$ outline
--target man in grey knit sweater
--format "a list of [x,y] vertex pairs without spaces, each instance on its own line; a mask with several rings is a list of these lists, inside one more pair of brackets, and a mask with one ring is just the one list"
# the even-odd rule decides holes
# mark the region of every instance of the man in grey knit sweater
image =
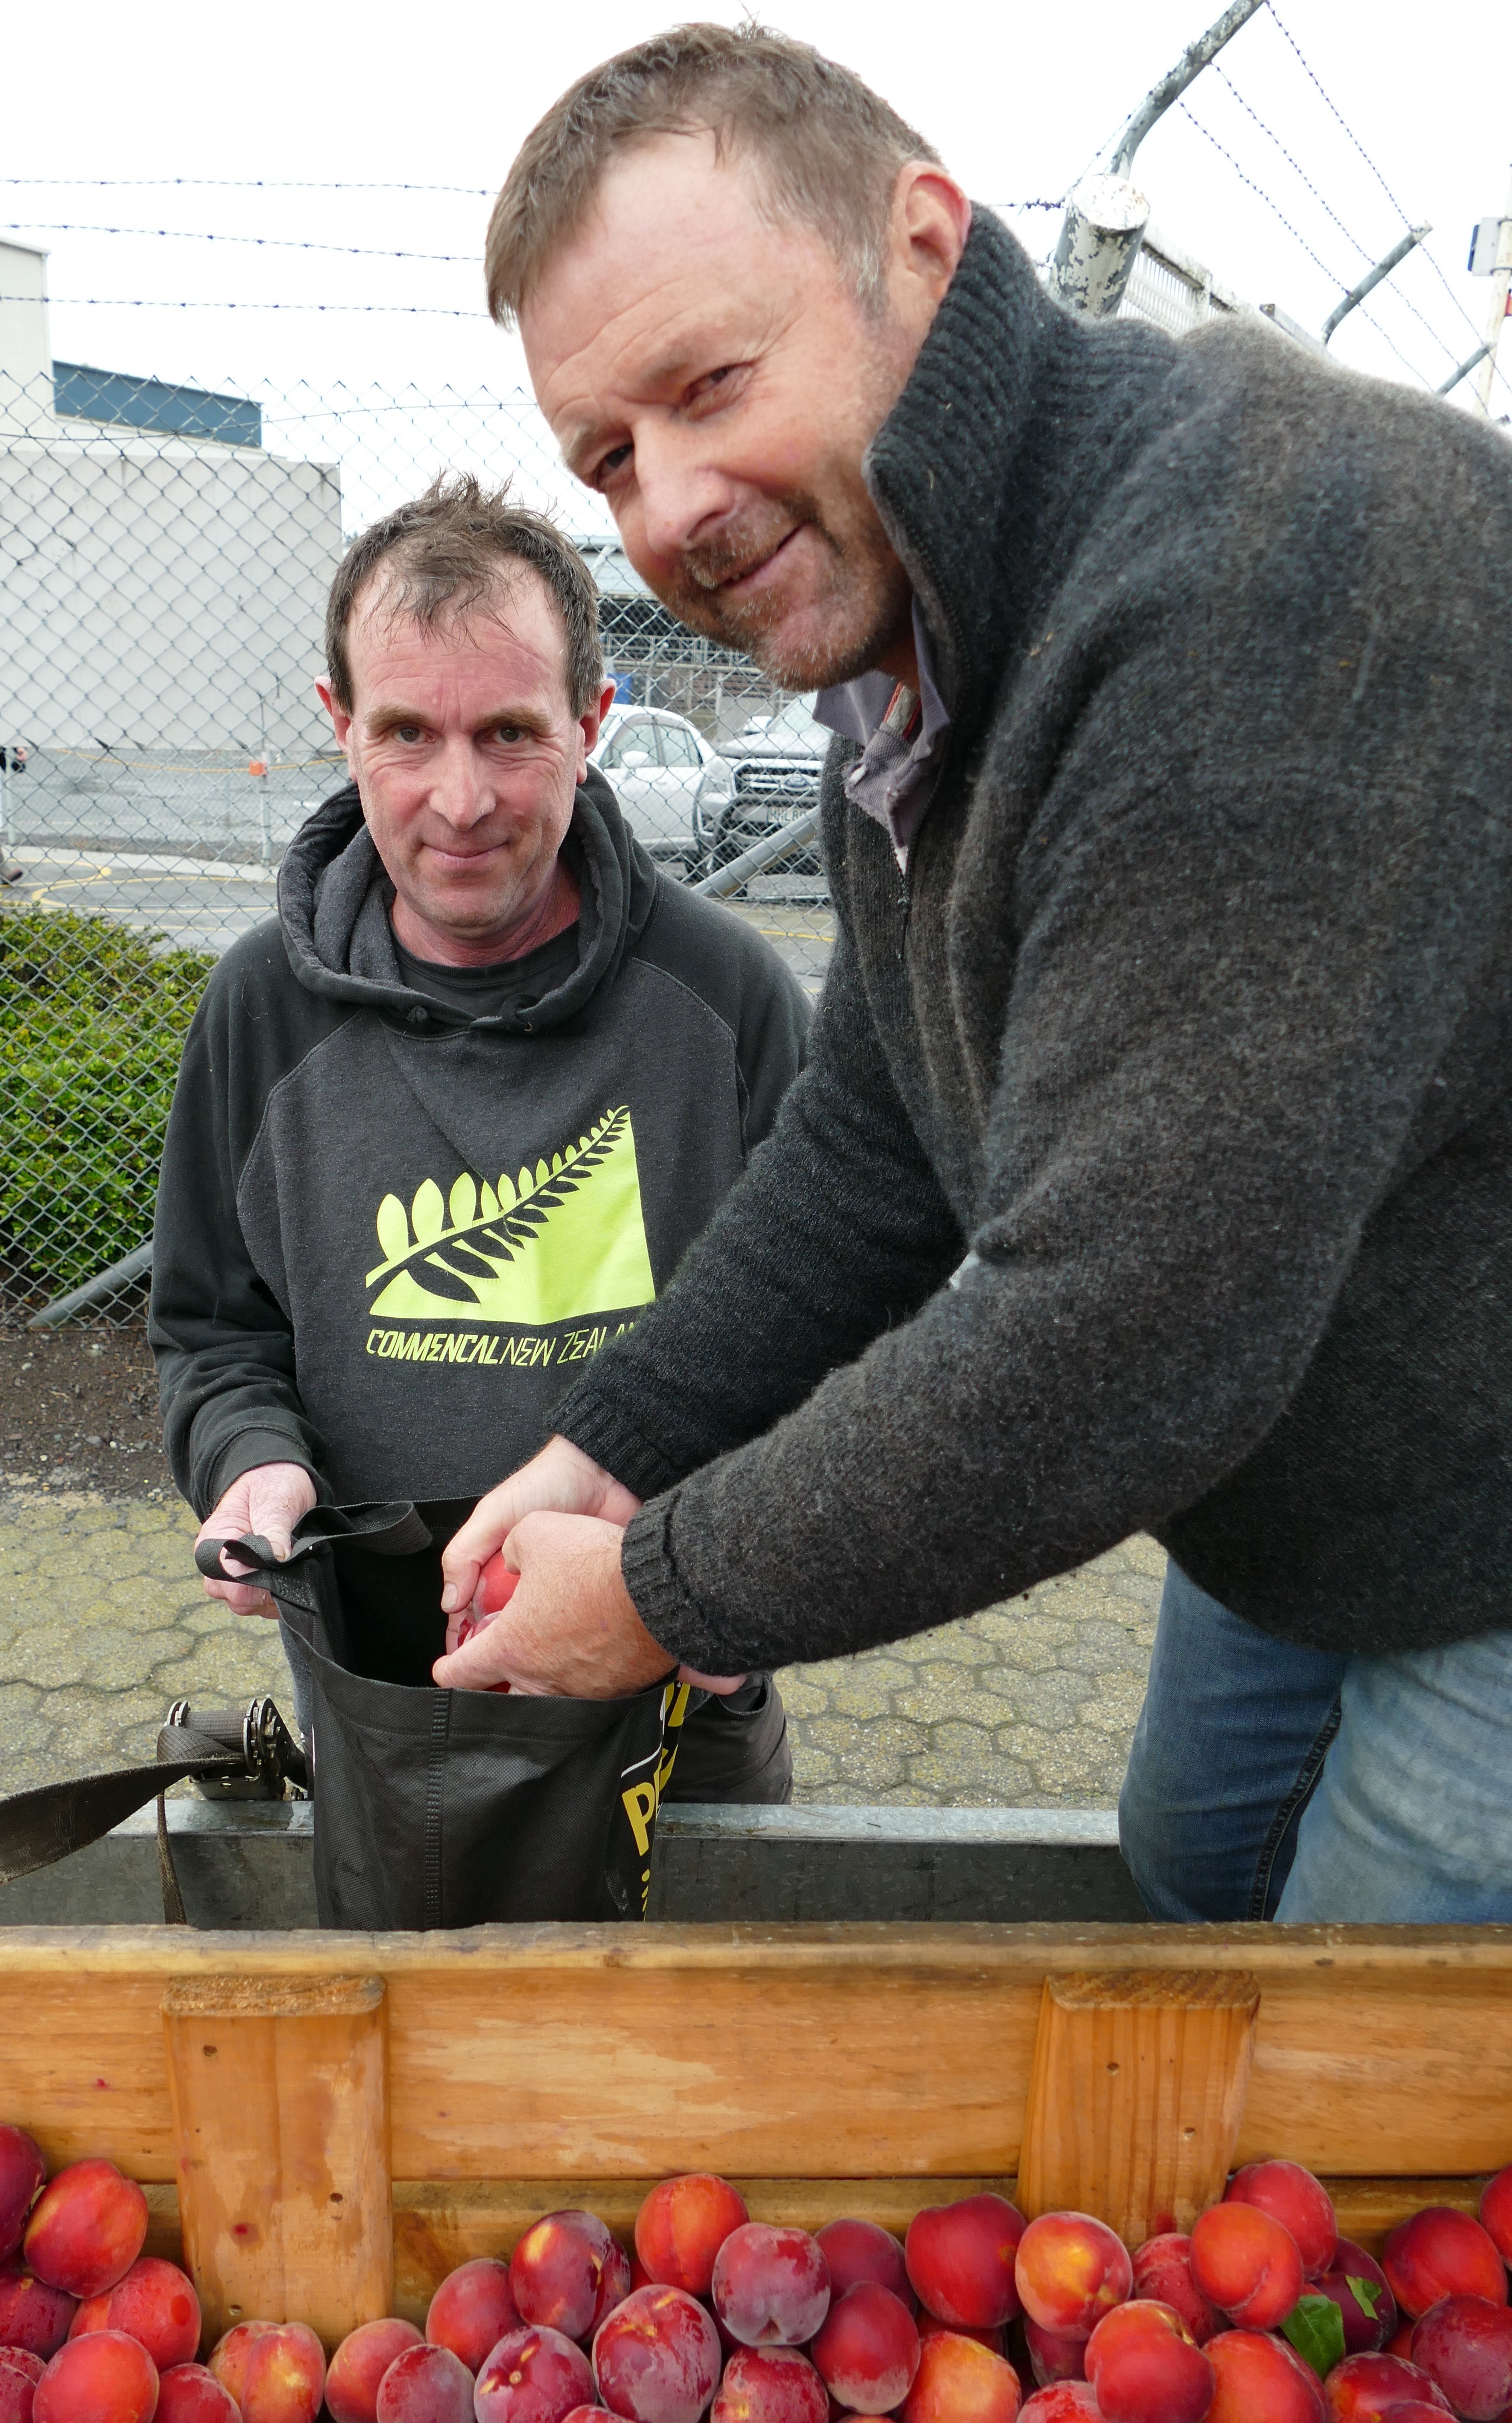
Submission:
[[683,1663],[717,1674],[857,1651],[1008,1597],[1145,1528],[1169,1547],[1172,1576],[1124,1806],[1125,1846],[1153,1912],[1173,1917],[1512,1918],[1512,680],[1505,649],[1512,556],[1512,449],[1440,404],[1321,364],[1255,321],[1209,327],[1178,343],[1140,325],[1079,325],[1047,301],[1016,242],[850,72],[760,30],[688,27],[610,61],[548,112],[510,173],[489,236],[491,302],[518,319],[538,396],[572,467],[611,504],[632,560],[674,611],[793,687],[827,689],[826,847],[839,934],[810,1062],[767,1144],[655,1307],[557,1408],[559,1437],[482,1502],[447,1559],[454,1618],[500,1540],[524,1578],[505,1618],[437,1664],[437,1680],[612,1693]]

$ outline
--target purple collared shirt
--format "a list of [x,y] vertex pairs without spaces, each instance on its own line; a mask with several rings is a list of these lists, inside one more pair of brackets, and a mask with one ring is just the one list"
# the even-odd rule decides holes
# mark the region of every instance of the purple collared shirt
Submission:
[[943,758],[951,721],[936,684],[928,636],[916,601],[911,611],[920,681],[919,692],[881,672],[871,673],[817,693],[812,711],[815,721],[862,746],[862,753],[843,777],[847,796],[889,832],[900,866],[906,869],[911,843],[930,804]]

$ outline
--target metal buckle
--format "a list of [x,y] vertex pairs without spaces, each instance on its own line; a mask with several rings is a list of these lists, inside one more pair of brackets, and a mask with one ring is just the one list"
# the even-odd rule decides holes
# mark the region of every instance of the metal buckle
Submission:
[[[228,1753],[241,1753],[243,1774],[197,1779],[196,1790],[208,1800],[282,1799],[285,1796],[307,1797],[306,1756],[289,1731],[273,1699],[260,1694],[250,1701],[241,1719],[239,1736],[230,1711],[219,1710],[208,1713],[197,1728],[214,1741],[224,1741]],[[194,1721],[190,1702],[181,1698],[169,1706],[167,1727],[193,1729]]]

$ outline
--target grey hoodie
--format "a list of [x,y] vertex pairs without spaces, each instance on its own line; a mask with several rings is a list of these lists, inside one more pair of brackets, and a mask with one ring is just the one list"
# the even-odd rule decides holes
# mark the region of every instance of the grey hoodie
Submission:
[[541,1445],[561,1387],[654,1300],[763,1138],[802,1059],[808,1004],[783,962],[748,925],[660,876],[627,832],[606,780],[592,771],[578,792],[569,844],[581,883],[578,966],[559,989],[479,1019],[428,998],[402,981],[387,913],[392,893],[350,786],[310,817],[283,862],[276,916],[238,942],[215,969],[188,1037],[167,1132],[157,1209],[150,1331],[175,1479],[202,1514],[242,1471],[270,1460],[305,1463],[336,1500],[476,1497]]

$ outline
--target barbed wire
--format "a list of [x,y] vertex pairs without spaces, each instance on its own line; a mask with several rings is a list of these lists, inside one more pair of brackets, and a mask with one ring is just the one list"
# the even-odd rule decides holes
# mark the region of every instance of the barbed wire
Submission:
[[1296,56],[1304,72],[1406,225],[1410,227],[1413,223],[1409,214],[1307,60],[1296,40],[1275,8],[1273,0],[1267,0],[1268,13]]
[[[1264,184],[1259,184],[1240,166],[1226,143],[1219,143],[1219,138],[1202,120],[1184,102],[1177,102],[1176,108],[1183,112],[1183,117],[1188,117],[1200,135],[1205,135],[1214,150],[1221,153],[1240,183],[1248,185],[1248,189],[1265,203],[1265,208],[1275,213],[1286,233],[1297,245],[1300,245],[1311,263],[1322,272],[1331,286],[1337,286],[1341,293],[1347,293],[1349,283],[1347,278],[1340,278],[1318,252],[1315,252],[1309,242],[1298,228],[1294,228],[1280,205],[1280,201],[1276,201],[1266,192]],[[1417,367],[1416,361],[1408,361],[1408,357],[1389,330],[1383,328],[1372,312],[1364,309],[1364,306],[1357,306],[1362,320],[1365,320],[1377,334],[1382,344],[1386,344],[1395,356],[1406,373],[1416,380],[1419,388],[1427,388],[1429,381]],[[1452,352],[1437,333],[1423,317],[1423,312],[1416,312],[1434,342],[1444,347],[1444,352]]]
[[426,262],[480,266],[482,252],[457,255],[337,245],[316,240],[276,238],[213,231],[136,228],[45,220],[29,222],[0,222],[0,230],[7,231],[45,231],[198,242],[319,252],[388,261],[410,260]]
[[41,177],[0,176],[0,185],[34,188],[107,189],[187,188],[259,191],[390,192],[437,194],[491,199],[497,188],[470,188],[458,185],[418,183],[394,181],[224,179],[176,176],[157,178]]
[[1331,283],[1347,293],[1348,281],[1341,279],[1295,227],[1271,196],[1248,174],[1232,152],[1202,121],[1183,99],[1175,106],[1226,161],[1241,182],[1264,202],[1309,258]]
[[1211,65],[1214,77],[1224,86],[1241,107],[1279,150],[1313,198],[1356,250],[1369,262],[1375,258],[1368,249],[1351,231],[1306,173],[1281,138],[1266,122],[1219,64],[1215,60]]
[[[1339,277],[1293,224],[1271,196],[1241,166],[1236,157],[1182,100],[1177,105],[1192,125],[1219,150],[1243,183],[1262,200],[1315,264],[1343,293],[1348,291],[1350,281]],[[1411,362],[1378,319],[1362,306],[1356,307],[1412,379],[1425,388],[1432,383],[1418,366]],[[1391,291],[1419,323],[1440,349],[1455,358],[1454,350],[1399,288]],[[1350,235],[1349,239],[1368,261],[1370,253]],[[1341,221],[1335,221],[1347,236],[1350,233]]]
[[[216,298],[197,299],[49,296],[49,308],[160,309],[174,310],[214,309],[231,311],[313,311],[321,313],[378,313],[405,316],[441,316],[489,322],[489,313],[457,309],[391,304],[339,303],[293,301],[240,302]],[[38,303],[39,297],[34,294],[0,294],[0,303]]]
[[[1479,341],[1483,338],[1484,332],[1461,299],[1457,295],[1438,260],[1425,244],[1418,247],[1467,325]],[[1498,363],[1495,367],[1495,376],[1512,390],[1505,373]]]
[[[1214,74],[1278,150],[1315,200],[1365,261],[1373,266],[1376,257],[1344,222],[1275,132],[1264,121],[1234,82],[1214,62]],[[1455,349],[1399,285],[1391,290],[1400,303],[1452,361],[1457,359]]]
[[[1300,50],[1297,40],[1279,15],[1271,0],[1267,0],[1268,11],[1322,100],[1405,224],[1411,227],[1413,220]],[[1425,243],[1418,247],[1457,312],[1478,340],[1483,333],[1461,298],[1455,291],[1432,249]],[[1494,375],[1512,391],[1512,386],[1498,363]],[[1444,345],[1452,358],[1457,358],[1453,346]],[[1423,318],[1408,300],[1408,309]]]
[[[1215,77],[1225,86],[1233,97],[1280,151],[1313,198],[1367,262],[1373,262],[1375,257],[1370,250],[1345,223],[1283,141],[1259,115],[1240,89],[1215,61],[1213,71]],[[1427,319],[1402,288],[1394,288],[1397,298],[1453,361],[1458,358],[1456,349]],[[1474,322],[1458,296],[1455,293],[1439,263],[1424,244],[1418,247],[1424,254],[1456,309],[1473,331]],[[1335,108],[1334,114],[1355,146],[1379,179],[1379,174]],[[1379,180],[1397,209],[1404,217],[1409,217],[1384,184],[1384,180]],[[1330,99],[1315,75],[1313,79],[1325,100]],[[1287,30],[1277,18],[1278,28],[1284,34]]]

